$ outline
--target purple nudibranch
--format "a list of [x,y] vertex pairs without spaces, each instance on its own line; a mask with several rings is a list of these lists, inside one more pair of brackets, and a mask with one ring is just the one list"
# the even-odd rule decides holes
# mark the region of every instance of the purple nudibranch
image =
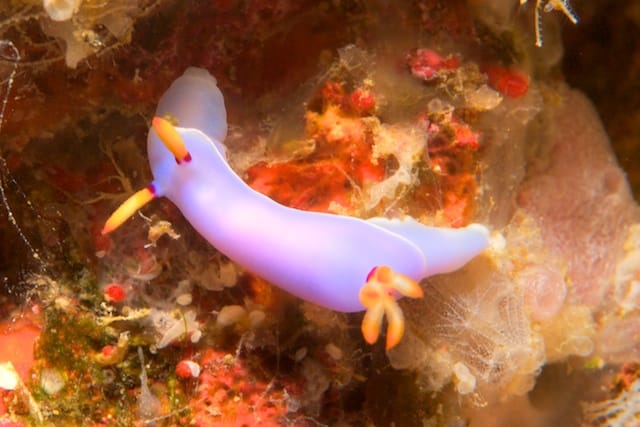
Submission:
[[[388,316],[387,348],[395,347],[404,333],[404,318],[395,298],[402,296],[423,297],[418,281],[427,277],[457,270],[489,246],[489,230],[481,224],[474,224],[457,229],[426,226],[408,217],[404,220],[380,218],[362,219],[339,215],[304,211],[287,207],[252,189],[228,166],[223,141],[227,134],[226,113],[223,97],[214,78],[205,69],[189,68],[171,86],[161,98],[148,138],[148,155],[154,179],[150,186],[135,194],[113,213],[105,225],[104,234],[111,232],[143,205],[155,197],[167,197],[179,208],[191,225],[217,249],[246,269],[299,297],[336,311],[355,312],[366,310],[362,328],[366,340],[370,343],[377,341],[383,316]],[[161,116],[171,116],[181,127],[174,126]]]

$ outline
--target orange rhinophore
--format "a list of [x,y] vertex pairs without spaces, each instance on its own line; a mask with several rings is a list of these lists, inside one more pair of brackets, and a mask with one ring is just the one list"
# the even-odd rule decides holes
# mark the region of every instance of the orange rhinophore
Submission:
[[121,225],[137,211],[149,202],[155,197],[155,191],[153,185],[149,185],[145,189],[140,190],[130,197],[113,212],[106,222],[101,232],[104,235],[109,233],[117,228]]

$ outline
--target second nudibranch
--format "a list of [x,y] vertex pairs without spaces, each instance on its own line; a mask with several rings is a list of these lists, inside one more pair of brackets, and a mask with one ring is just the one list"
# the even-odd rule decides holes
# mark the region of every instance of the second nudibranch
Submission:
[[363,219],[339,215],[304,211],[287,207],[252,189],[228,166],[223,141],[227,132],[225,103],[215,80],[205,69],[190,68],[174,82],[161,99],[148,138],[148,155],[154,179],[149,186],[133,195],[113,213],[104,226],[103,234],[111,232],[154,197],[167,197],[176,205],[196,230],[221,252],[248,270],[299,297],[331,309],[344,312],[366,311],[362,325],[363,338],[369,343],[377,341],[384,314],[388,323],[386,349],[396,346],[404,332],[404,318],[396,299],[402,296],[417,298],[424,296],[418,281],[429,276],[457,270],[489,245],[489,231],[478,223],[459,229],[428,227],[410,218],[402,220],[381,218]]

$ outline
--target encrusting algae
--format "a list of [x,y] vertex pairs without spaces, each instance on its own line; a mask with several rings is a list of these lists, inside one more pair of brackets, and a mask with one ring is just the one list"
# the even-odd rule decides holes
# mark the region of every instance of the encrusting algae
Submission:
[[[22,250],[11,243],[0,254],[6,261],[0,303],[0,425],[299,425],[480,425],[490,415],[495,422],[512,423],[516,412],[521,425],[597,425],[634,420],[638,391],[635,330],[638,326],[638,210],[595,112],[587,99],[555,78],[558,58],[536,57],[561,48],[554,19],[569,27],[579,19],[568,1],[450,2],[419,0],[396,3],[364,2],[216,1],[209,5],[165,1],[99,3],[88,0],[63,2],[9,2],[1,7],[0,37],[19,54],[0,51],[6,114],[2,116],[2,200],[40,259],[23,263]],[[158,202],[123,225],[122,233],[101,235],[106,214],[148,178],[143,142],[153,107],[170,82],[193,64],[214,73],[228,102],[230,130],[227,140],[229,164],[254,189],[289,207],[362,218],[411,216],[423,224],[458,227],[479,221],[492,229],[491,248],[458,272],[432,277],[420,284],[424,299],[398,301],[406,320],[405,336],[394,349],[367,345],[358,330],[363,315],[338,313],[294,298],[241,268],[201,240],[172,204]],[[534,29],[521,28],[516,15],[534,21]],[[3,220],[2,235],[11,236],[15,227]]]

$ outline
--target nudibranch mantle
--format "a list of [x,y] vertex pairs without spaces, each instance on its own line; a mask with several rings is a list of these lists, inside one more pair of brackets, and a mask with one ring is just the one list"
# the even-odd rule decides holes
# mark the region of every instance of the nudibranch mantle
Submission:
[[[194,228],[216,248],[248,270],[299,297],[337,311],[352,312],[367,310],[363,324],[363,332],[368,342],[376,341],[383,314],[387,314],[389,321],[387,348],[394,346],[402,336],[404,324],[401,311],[394,299],[401,296],[422,297],[419,280],[429,276],[457,270],[489,245],[489,231],[479,223],[458,229],[428,227],[410,218],[402,220],[381,218],[363,219],[332,214],[304,211],[283,206],[248,186],[227,163],[224,144],[218,139],[226,136],[226,113],[223,100],[215,80],[207,71],[190,68],[172,84],[159,103],[158,114],[171,114],[181,126],[174,126],[159,117],[155,118],[148,137],[148,155],[154,179],[148,190],[141,190],[114,213],[105,226],[104,234],[118,226],[139,207],[154,197],[166,196],[177,206]],[[183,96],[195,101],[204,100],[195,105],[186,101]],[[169,139],[182,148],[172,150]]]

